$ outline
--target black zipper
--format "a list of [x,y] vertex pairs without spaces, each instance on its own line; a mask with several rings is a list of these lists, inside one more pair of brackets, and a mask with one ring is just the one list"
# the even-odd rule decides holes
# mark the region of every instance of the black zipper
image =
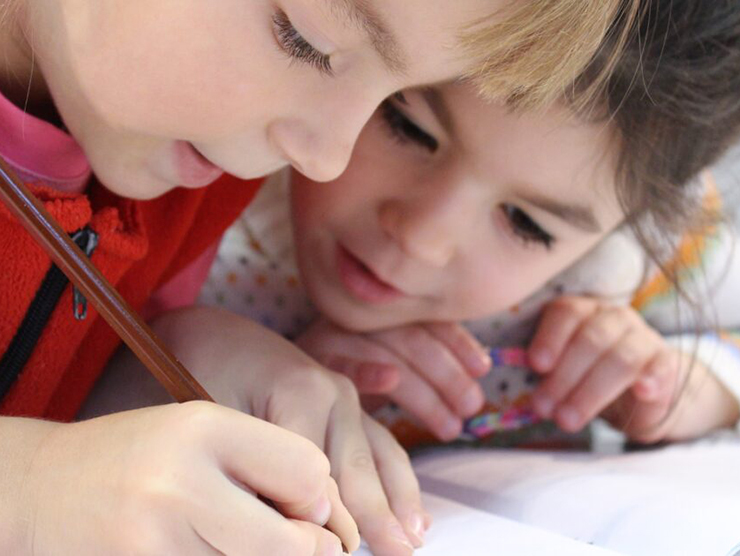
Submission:
[[[8,348],[0,361],[0,398],[4,397],[15,382],[31,356],[47,323],[54,311],[64,291],[69,283],[68,279],[56,265],[52,264],[29,307],[24,318]],[[72,238],[89,258],[97,245],[98,236],[92,229],[86,227],[72,234]],[[87,313],[87,302],[75,287],[73,313],[78,320],[83,320]]]

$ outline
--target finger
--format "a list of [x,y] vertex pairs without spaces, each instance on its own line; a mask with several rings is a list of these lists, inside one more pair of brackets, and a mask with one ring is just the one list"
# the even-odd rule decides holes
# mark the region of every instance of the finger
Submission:
[[217,554],[226,554],[235,556],[253,554],[300,554],[311,555],[315,553],[313,547],[326,535],[334,536],[317,525],[304,522],[302,526],[292,522],[247,491],[241,488],[223,474],[218,480],[204,481],[200,486],[202,490],[200,498],[205,503],[191,510],[188,520],[197,537]]
[[326,525],[327,529],[334,532],[337,537],[342,540],[344,545],[350,553],[358,549],[360,545],[360,536],[358,527],[341,500],[338,485],[332,477],[329,481],[328,494],[333,510],[331,516]]
[[573,335],[585,320],[595,313],[598,308],[598,303],[594,300],[587,298],[563,297],[548,305],[545,309],[536,330],[528,351],[528,359],[533,369],[541,373],[546,373],[552,371],[557,363],[561,359],[562,353]]
[[422,327],[409,327],[403,334],[383,332],[378,333],[373,336],[400,358],[419,375],[428,381],[450,408],[461,417],[470,417],[480,410],[484,402],[484,396],[480,385],[470,377],[456,357],[441,343]]
[[533,396],[533,405],[540,415],[549,419],[555,410],[570,394],[583,379],[588,371],[604,353],[609,350],[622,337],[630,323],[624,318],[624,314],[618,310],[607,309],[594,314],[582,323],[566,347],[554,370],[542,382]]
[[490,371],[492,363],[488,352],[467,328],[457,323],[428,323],[423,326],[432,336],[445,345],[450,352],[458,359],[470,375],[475,378],[480,378]]
[[633,393],[631,406],[627,408],[622,408],[620,428],[634,441],[645,443],[651,443],[661,440],[672,425],[675,416],[671,414],[683,386],[680,357],[674,352],[670,350],[660,352],[649,365],[648,375],[656,378],[659,385],[658,392],[647,400],[640,399]]
[[386,394],[391,392],[397,387],[400,380],[400,371],[397,365],[391,363],[368,361],[364,361],[339,355],[334,355],[327,357],[319,357],[319,362],[323,364],[328,368],[347,376],[355,385],[361,394]]
[[[316,360],[329,369],[342,373],[353,381],[360,392],[368,394],[384,394],[390,392],[397,384],[399,379],[398,360],[383,347],[363,336],[342,330],[325,322],[315,328],[299,341],[299,345],[306,349]],[[320,348],[315,345],[322,332],[330,334],[331,342],[323,341],[319,343]]]
[[361,413],[357,404],[350,403],[342,398],[337,404],[332,416],[331,428],[327,443],[327,450],[333,465],[332,472],[337,481],[343,500],[356,520],[362,535],[367,541],[373,553],[391,556],[407,556],[413,553],[413,547],[409,541],[400,523],[391,511],[387,497],[375,466],[373,454],[363,427]]
[[633,385],[640,373],[656,354],[656,343],[647,338],[643,329],[632,329],[625,334],[614,346],[599,359],[556,411],[555,419],[559,426],[570,433],[579,430]]
[[455,439],[462,433],[463,423],[461,418],[450,409],[434,388],[430,384],[414,373],[409,372],[403,374],[401,382],[394,392],[390,395],[390,399],[416,418],[436,436],[441,440],[447,442]]
[[672,399],[676,391],[680,373],[680,365],[679,358],[667,349],[665,353],[661,350],[646,367],[645,372],[638,379],[632,389],[637,400],[641,402],[657,402],[667,399]]
[[[334,383],[322,374],[311,372],[297,372],[291,379],[291,386],[294,392],[302,392],[301,396],[287,395],[279,392],[273,395],[265,417],[276,425],[310,441],[320,449],[324,451],[328,425],[331,412],[336,402],[337,395]],[[309,503],[275,500],[280,511],[285,515],[323,525],[334,515],[336,523],[342,522],[344,527],[353,528],[354,524],[342,504],[333,507],[328,491],[330,478],[327,468],[327,476],[323,479],[324,491]]]
[[[318,526],[314,524],[301,521],[292,521],[293,525],[300,530],[306,541],[299,555],[304,554],[314,556],[340,556],[344,554],[343,544],[339,537],[326,529]],[[353,548],[347,547],[348,550],[353,551],[359,547],[359,538],[358,536],[357,546]],[[265,552],[260,554],[277,554],[280,552]],[[293,552],[285,551],[284,554],[293,554]]]
[[398,443],[388,430],[368,416],[364,416],[363,421],[370,445],[375,457],[376,466],[393,512],[401,523],[407,536],[416,549],[424,545],[424,537],[427,527],[426,523],[427,515],[423,508],[419,484],[407,453]]
[[[673,349],[679,368],[677,387],[666,416],[658,425],[659,432],[648,441],[661,440],[679,441],[700,437],[713,430],[730,427],[737,423],[740,412],[733,396],[707,367],[690,354]],[[702,407],[701,411],[697,410],[698,405]]]
[[315,444],[275,425],[231,409],[202,402],[186,404],[188,413],[180,413],[179,418],[187,421],[187,427],[181,427],[191,435],[201,436],[210,447],[219,466],[230,476],[266,498],[298,507],[309,507],[325,496],[330,467],[327,458]]

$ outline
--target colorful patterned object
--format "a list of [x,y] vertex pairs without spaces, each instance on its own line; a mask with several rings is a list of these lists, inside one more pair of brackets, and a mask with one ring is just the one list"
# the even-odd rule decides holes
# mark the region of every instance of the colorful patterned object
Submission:
[[500,366],[516,367],[528,369],[529,367],[525,348],[520,347],[509,347],[505,348],[490,348],[489,352],[492,362],[492,367],[502,367]]
[[504,411],[497,411],[485,413],[470,419],[465,424],[463,434],[463,438],[478,439],[482,439],[496,432],[503,431],[515,430],[538,423],[541,419],[531,410],[521,410],[516,408],[512,408]]
[[[480,414],[468,420],[465,424],[461,440],[477,440],[482,439],[496,432],[516,430],[541,422],[541,418],[531,409],[531,398],[528,392],[520,395],[512,405],[504,407],[498,407],[488,404],[485,410]],[[493,368],[505,367],[515,369],[520,369],[524,372],[530,372],[525,349],[520,347],[510,347],[508,348],[490,348],[490,353]]]

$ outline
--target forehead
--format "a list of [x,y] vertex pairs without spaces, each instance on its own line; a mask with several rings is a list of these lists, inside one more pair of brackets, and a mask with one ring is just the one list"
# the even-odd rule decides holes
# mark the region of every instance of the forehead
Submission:
[[442,92],[449,109],[459,149],[466,162],[474,169],[477,179],[484,183],[495,179],[497,186],[503,186],[529,193],[541,193],[575,203],[590,203],[598,216],[610,219],[621,216],[616,194],[616,172],[617,144],[612,127],[606,122],[592,123],[577,117],[563,105],[532,112],[514,112],[504,106],[482,100],[471,85],[456,84],[443,87]]
[[474,65],[475,61],[466,57],[460,42],[461,37],[471,26],[483,19],[491,20],[504,17],[494,15],[509,3],[502,0],[375,0],[316,0],[335,17],[343,18],[360,29],[364,27],[370,39],[405,86],[416,84],[440,82],[459,76]]

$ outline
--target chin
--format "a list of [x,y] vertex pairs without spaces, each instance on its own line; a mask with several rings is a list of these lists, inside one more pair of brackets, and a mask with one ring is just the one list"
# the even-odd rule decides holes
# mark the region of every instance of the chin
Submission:
[[374,310],[369,310],[363,307],[358,307],[351,303],[338,303],[315,303],[321,314],[331,322],[349,331],[357,333],[369,333],[409,323],[408,319],[401,319],[395,318],[393,313],[385,311],[383,307],[379,307]]
[[94,173],[99,181],[105,188],[119,196],[126,198],[145,201],[157,198],[167,193],[176,187],[171,184],[164,182],[142,172],[141,175],[100,174]]

